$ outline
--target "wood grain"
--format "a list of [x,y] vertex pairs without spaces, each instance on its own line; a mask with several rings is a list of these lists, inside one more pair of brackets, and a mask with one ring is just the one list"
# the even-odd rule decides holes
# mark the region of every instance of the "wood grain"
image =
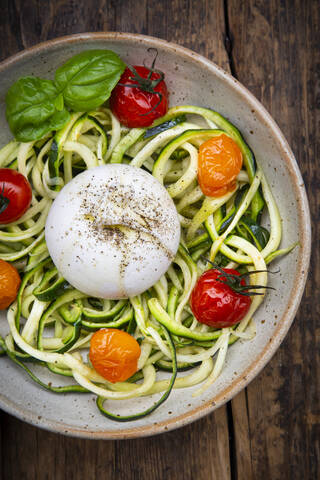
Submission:
[[[233,45],[232,54],[236,68],[237,77],[260,99],[274,117],[287,138],[295,154],[303,175],[309,196],[312,219],[319,220],[319,188],[320,180],[319,169],[320,81],[320,67],[319,2],[302,1],[260,1],[240,2],[228,0],[228,16]],[[320,438],[319,391],[319,328],[317,324],[319,317],[319,296],[315,297],[315,292],[319,292],[319,243],[320,233],[319,222],[315,221],[313,225],[313,254],[310,277],[299,313],[283,344],[267,367],[249,387],[247,393],[247,405],[249,416],[250,443],[247,447],[246,457],[251,458],[253,478],[292,479],[319,479],[319,442]],[[247,466],[241,462],[239,446],[249,437],[246,429],[236,428],[238,478],[247,478]]]
[[[2,479],[46,479],[50,480],[109,479],[125,480],[130,479],[190,479],[207,480],[208,478],[226,480],[230,479],[229,448],[226,409],[222,408],[215,413],[191,425],[173,432],[145,439],[122,441],[101,441],[79,440],[47,432],[28,425],[3,413],[1,419],[2,434],[5,439],[2,450]],[[206,455],[200,455],[204,450]]]
[[282,346],[269,364],[252,384],[230,403],[202,420],[174,432],[146,439],[123,441],[86,441],[60,436],[32,427],[4,413],[0,415],[0,478],[33,480],[112,479],[166,480],[241,479],[275,480],[280,479],[316,479],[320,475],[319,346],[319,299],[314,297],[320,286],[319,253],[320,230],[319,213],[320,97],[319,2],[315,0],[245,0],[139,0],[0,0],[0,60],[41,41],[63,35],[88,31],[125,31],[153,35],[189,47],[228,69],[260,99],[280,125],[295,153],[307,185],[314,224],[314,249],[310,280],[297,319]]

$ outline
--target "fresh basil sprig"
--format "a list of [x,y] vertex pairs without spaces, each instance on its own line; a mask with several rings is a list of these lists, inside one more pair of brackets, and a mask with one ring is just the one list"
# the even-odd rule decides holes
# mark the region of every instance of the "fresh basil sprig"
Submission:
[[70,117],[68,109],[76,111],[89,111],[103,104],[109,97],[125,68],[125,64],[115,53],[109,50],[89,50],[76,55],[70,59],[56,71],[54,82],[36,77],[22,77],[9,88],[6,97],[6,117],[11,130],[17,140],[24,142],[41,139],[48,132],[62,128],[68,121]]

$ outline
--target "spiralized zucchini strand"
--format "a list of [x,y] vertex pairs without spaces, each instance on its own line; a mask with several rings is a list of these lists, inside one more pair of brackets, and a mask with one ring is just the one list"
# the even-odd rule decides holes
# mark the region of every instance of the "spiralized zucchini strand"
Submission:
[[259,187],[261,181],[262,175],[262,170],[257,170],[255,177],[245,197],[231,223],[227,229],[222,236],[217,238],[213,244],[211,248],[210,255],[210,260],[213,261],[221,245],[226,238],[233,230],[245,212],[248,208],[253,198]]
[[145,160],[151,156],[158,148],[163,146],[170,140],[185,131],[191,128],[201,128],[198,126],[193,124],[187,123],[183,123],[163,132],[159,134],[153,139],[148,143],[146,145],[135,157],[131,162],[131,166],[140,167],[144,164]]
[[187,170],[179,179],[175,184],[169,186],[167,189],[168,192],[171,197],[175,197],[180,194],[184,192],[184,191],[193,181],[196,178],[198,169],[197,164],[198,166],[198,157],[197,150],[194,146],[187,142],[181,146],[186,150],[187,150],[190,155],[190,162]]
[[[40,385],[45,385],[22,363],[32,358],[48,368],[51,374],[73,377],[78,385],[70,387],[52,387],[53,392],[91,392],[98,396],[97,405],[101,412],[112,420],[127,421],[140,418],[161,404],[174,388],[184,388],[199,385],[193,396],[201,395],[216,380],[223,370],[229,346],[240,338],[249,341],[253,339],[257,328],[252,317],[263,301],[266,289],[260,288],[252,298],[249,310],[237,327],[218,329],[198,323],[190,307],[190,296],[200,275],[210,266],[207,257],[223,266],[260,271],[248,276],[251,285],[267,286],[266,264],[283,253],[288,253],[293,247],[278,250],[282,235],[280,213],[265,176],[239,131],[229,121],[213,110],[186,105],[172,108],[150,128],[124,128],[109,109],[104,106],[94,111],[72,113],[66,127],[35,142],[21,143],[13,140],[0,150],[0,166],[16,169],[26,176],[33,185],[32,205],[21,218],[10,224],[0,226],[0,259],[16,263],[23,276],[17,299],[9,308],[7,316],[10,332],[1,343],[1,355],[6,353]],[[118,300],[92,298],[74,289],[61,277],[50,259],[44,236],[45,222],[52,203],[62,187],[83,170],[108,163],[127,163],[146,169],[165,186],[177,209],[181,226],[181,244],[175,258],[167,271],[153,287],[137,296]],[[237,177],[235,189],[220,197],[206,197],[197,182],[198,166],[198,150],[201,143],[223,133],[232,138],[239,145],[245,163]],[[93,369],[87,355],[93,333],[101,328],[119,328],[133,335],[140,344],[141,353],[137,365],[137,373],[125,382],[111,383]],[[144,413],[120,418],[104,409],[104,402],[152,395],[165,391],[161,398]],[[269,217],[270,235],[264,242],[255,241],[244,223],[248,216],[256,221],[255,228],[260,229],[259,205],[265,205]],[[177,371],[191,368],[191,373],[176,378]],[[166,370],[169,378],[158,378],[158,370]],[[173,119],[170,123],[157,130],[152,128]],[[197,115],[201,122],[193,121]]]

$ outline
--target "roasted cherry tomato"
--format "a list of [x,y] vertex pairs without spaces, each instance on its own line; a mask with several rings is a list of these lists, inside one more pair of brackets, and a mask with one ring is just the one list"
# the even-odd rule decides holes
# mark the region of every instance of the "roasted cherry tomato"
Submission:
[[[192,292],[190,300],[190,304],[194,315],[199,322],[215,328],[220,328],[229,327],[241,321],[248,311],[251,304],[251,297],[244,294],[237,292],[227,284],[222,282],[229,281],[219,270],[213,268],[203,273],[198,280]],[[236,277],[240,275],[237,270],[227,268],[222,271]],[[239,283],[242,287],[246,285],[245,279],[239,279]],[[217,280],[218,277],[221,281]]]
[[135,66],[131,69],[127,67],[122,75],[118,84],[112,92],[110,99],[110,107],[115,116],[119,119],[120,123],[130,128],[137,127],[145,127],[149,126],[158,118],[164,115],[168,109],[168,93],[166,85],[163,79],[164,75],[160,72],[143,66]]
[[222,134],[208,140],[200,145],[198,159],[198,181],[201,189],[205,195],[215,197],[222,196],[235,188],[236,178],[240,171],[242,164],[242,154],[240,148],[228,135]]
[[0,171],[0,224],[8,224],[20,218],[26,211],[30,205],[32,197],[32,190],[28,181],[25,176],[18,172],[7,168],[2,168]]
[[19,274],[15,267],[9,263],[5,261],[0,259],[0,310],[5,309],[13,302],[16,298],[21,281]]
[[140,354],[140,347],[137,341],[129,333],[113,328],[101,329],[94,333],[91,339],[89,355],[90,360],[95,370],[107,380],[113,383],[127,380],[130,377],[137,371],[137,364]]

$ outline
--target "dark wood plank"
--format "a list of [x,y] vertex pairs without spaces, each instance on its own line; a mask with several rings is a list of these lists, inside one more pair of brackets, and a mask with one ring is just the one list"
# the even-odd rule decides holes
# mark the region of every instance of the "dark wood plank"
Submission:
[[21,37],[20,33],[19,18],[16,8],[15,3],[1,0],[0,3],[1,11],[2,13],[0,17],[0,60],[2,60],[24,48]]
[[[117,448],[119,478],[127,479],[128,471],[134,470],[133,478],[152,479],[190,479],[205,480],[209,478],[223,480],[230,478],[229,455],[229,450],[228,438],[225,434],[227,421],[225,409],[220,409],[218,412],[182,429],[149,439],[142,439],[131,441],[123,441],[118,443]],[[136,462],[135,455],[140,456],[144,451],[144,462]],[[181,461],[178,456],[182,456]]]
[[[56,435],[25,424],[5,414],[1,415],[1,429],[3,441],[1,460],[3,479],[25,478],[29,480],[60,479],[142,479],[209,479],[226,480],[231,478],[229,447],[228,416],[226,406],[209,416],[180,430],[152,438],[118,442],[80,440]],[[224,46],[225,27],[223,1],[197,0],[180,0],[168,1],[145,0],[138,2],[131,0],[112,1],[102,0],[80,0],[76,2],[69,0],[58,0],[54,2],[45,2],[41,0],[0,0],[6,10],[11,12],[14,29],[13,33],[5,20],[0,26],[0,39],[10,38],[6,49],[1,52],[2,58],[44,40],[63,35],[87,31],[110,30],[128,31],[153,35],[184,45],[201,53],[227,68],[228,59]]]
[[165,0],[160,2],[153,1],[148,3],[148,34],[162,38],[177,43],[200,53],[218,64],[222,67],[228,69],[229,62],[224,45],[225,32],[224,11],[224,1],[203,0],[199,1],[193,0],[183,0],[175,1]]
[[105,478],[117,480],[144,479],[191,479],[204,480],[211,479],[226,480],[230,479],[229,454],[229,445],[226,426],[226,409],[221,408],[218,412],[182,429],[146,439],[123,441],[100,441],[80,440],[51,433],[35,428],[9,416],[2,414],[1,422],[5,440],[2,455],[2,478],[7,479],[23,478],[39,480],[86,479],[104,480]]
[[[319,1],[247,1],[227,0],[229,27],[232,38],[232,57],[236,75],[265,105],[279,124],[292,147],[303,174],[308,191],[312,218],[319,220],[319,160],[320,144],[319,137],[320,115],[319,92],[320,64]],[[317,220],[313,227],[313,256],[310,276],[303,302],[295,322],[282,346],[273,359],[248,389],[247,403],[249,415],[249,426],[235,423],[235,431],[238,478],[248,479],[248,465],[244,460],[241,444],[247,443],[245,457],[251,460],[253,478],[292,479],[319,479],[320,439],[319,381],[319,331],[317,324],[319,317],[319,299],[314,297],[320,286],[319,269],[319,253],[320,225]],[[237,406],[238,398],[232,402],[235,421],[241,418],[238,408],[243,412],[243,405]]]

